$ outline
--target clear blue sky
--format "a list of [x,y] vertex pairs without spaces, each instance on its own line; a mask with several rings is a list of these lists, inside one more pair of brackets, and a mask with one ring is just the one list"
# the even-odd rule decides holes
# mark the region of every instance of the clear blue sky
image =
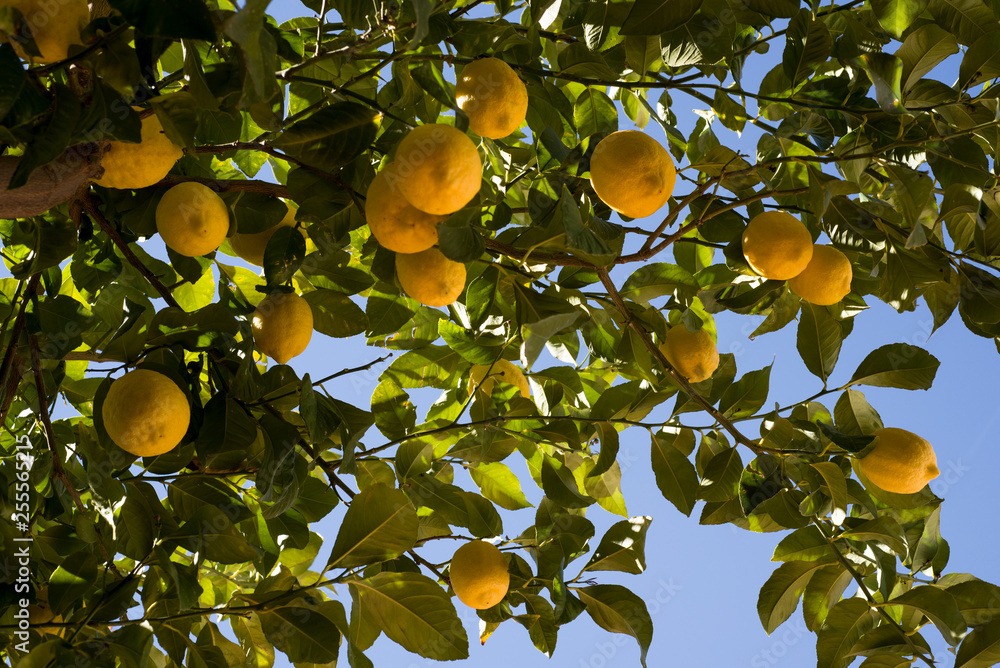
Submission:
[[[809,666],[815,661],[815,635],[806,630],[799,610],[769,638],[764,632],[756,614],[757,591],[776,566],[769,558],[783,534],[755,534],[729,526],[699,526],[700,504],[687,519],[659,494],[649,464],[649,434],[638,428],[623,433],[619,458],[623,472],[622,485],[630,515],[653,515],[646,546],[647,572],[637,576],[601,572],[594,575],[599,582],[625,584],[646,601],[656,630],[648,659],[649,666]],[[926,348],[942,362],[931,391],[863,389],[888,426],[900,426],[922,435],[935,446],[942,474],[930,487],[943,498],[941,531],[952,547],[948,572],[969,572],[1000,584],[1000,570],[996,558],[1000,541],[994,531],[983,530],[983,505],[1000,469],[995,378],[1000,377],[1000,358],[992,342],[967,332],[957,315],[929,339],[931,316],[921,301],[916,312],[901,315],[869,296],[869,309],[856,317],[854,331],[845,343],[830,386],[843,384],[867,353],[885,343],[904,342]],[[605,633],[584,614],[562,629],[551,661],[532,647],[526,631],[514,621],[505,622],[482,648],[478,642],[478,616],[453,598],[470,638],[470,659],[450,665],[591,668],[638,665],[639,651],[633,638]],[[819,391],[821,383],[808,372],[795,351],[795,323],[750,342],[748,335],[762,318],[727,315],[717,316],[720,352],[734,352],[740,374],[774,363],[769,404],[787,405]],[[309,372],[314,378],[381,356],[384,350],[366,347],[363,337],[335,340],[316,333],[307,352],[290,363],[300,375]],[[383,365],[370,372],[351,375],[326,384],[331,395],[366,408]],[[367,653],[377,667],[413,668],[438,665],[402,649],[382,636]],[[718,126],[716,130],[725,145],[753,157],[758,135],[749,126],[742,138]],[[318,559],[324,564],[344,511],[340,508],[313,528],[327,541]],[[687,135],[697,118],[691,109],[705,106],[678,93],[674,101],[681,131]],[[533,523],[533,508],[514,512],[502,511],[506,534],[511,538]],[[276,0],[268,10],[281,21],[311,12],[295,0]],[[523,461],[514,455],[506,462],[521,476],[530,501],[537,501],[541,495],[530,479]],[[619,518],[594,505],[587,516],[597,527],[597,539]],[[441,540],[420,550],[432,561],[444,561],[457,545]],[[925,633],[943,667],[955,661],[934,629]],[[776,43],[764,69],[745,71],[745,85],[752,91],[782,47]],[[142,244],[153,255],[165,257],[158,238]],[[651,123],[644,130],[667,144],[657,124]],[[378,433],[373,427],[365,446],[378,446]],[[341,602],[351,605],[347,587],[338,590]],[[555,363],[544,354],[535,368]],[[469,487],[472,481],[460,474],[456,483]],[[666,418],[669,406],[649,416]],[[613,276],[620,285],[627,274],[621,270]],[[633,127],[621,113],[621,130]],[[635,223],[653,227],[659,217]],[[431,394],[414,393],[423,402]],[[826,398],[831,409],[837,395]],[[281,657],[276,665],[289,666]]]

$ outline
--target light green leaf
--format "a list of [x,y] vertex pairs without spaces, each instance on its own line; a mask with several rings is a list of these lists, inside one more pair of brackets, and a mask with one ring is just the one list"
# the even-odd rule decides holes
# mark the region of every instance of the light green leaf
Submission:
[[617,585],[595,585],[574,590],[586,606],[587,612],[598,626],[612,632],[630,635],[638,641],[640,648],[640,663],[645,668],[647,653],[652,640],[653,626],[646,606],[642,599],[624,587]]
[[417,539],[418,523],[416,512],[402,491],[380,484],[372,484],[355,496],[341,524],[326,570],[336,567],[348,568],[380,562],[396,557],[413,547]]
[[651,436],[651,451],[652,467],[658,487],[665,498],[670,501],[685,515],[690,516],[698,497],[699,485],[697,474],[694,466],[683,452],[679,450],[676,444],[683,438],[690,438],[693,442],[693,431],[683,435],[660,431]]
[[817,643],[818,668],[846,668],[854,658],[849,653],[860,637],[875,626],[879,616],[864,599],[852,598],[840,601],[829,613],[822,627],[818,632]]
[[652,520],[651,516],[639,516],[615,523],[604,535],[590,560],[584,568],[585,571],[617,571],[634,574],[641,574],[645,569],[645,537]]
[[531,507],[522,490],[519,479],[503,462],[483,462],[468,469],[473,480],[479,488],[485,498],[508,510],[517,510],[522,508]]
[[888,601],[887,605],[893,606],[898,605],[913,609],[923,614],[934,624],[945,639],[953,646],[957,646],[967,630],[967,625],[954,597],[945,590],[932,585],[916,586],[916,587]]
[[823,560],[809,561],[791,561],[784,563],[772,573],[760,590],[757,605],[758,614],[765,631],[769,634],[779,627],[794,611],[798,604],[799,599],[809,580],[817,570],[828,564],[833,556]]
[[988,668],[1000,662],[1000,619],[996,619],[983,626],[976,628],[967,635],[959,647],[955,662],[955,668]]

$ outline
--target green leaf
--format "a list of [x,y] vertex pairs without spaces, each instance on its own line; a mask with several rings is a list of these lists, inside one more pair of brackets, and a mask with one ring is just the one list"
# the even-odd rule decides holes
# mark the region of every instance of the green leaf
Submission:
[[855,659],[849,653],[859,638],[877,625],[878,614],[871,609],[865,600],[857,598],[844,599],[832,608],[818,633],[817,644],[818,668],[846,668]]
[[816,423],[822,433],[836,445],[841,448],[858,456],[863,456],[869,453],[873,449],[876,437],[872,435],[850,435],[839,432],[824,421],[817,421]]
[[967,630],[967,624],[959,609],[955,598],[945,590],[932,585],[916,586],[916,587],[888,601],[886,605],[893,606],[898,605],[913,609],[927,617],[935,626],[949,644],[957,646]]
[[202,506],[212,506],[225,509],[228,516],[235,522],[239,522],[250,517],[250,511],[234,490],[222,480],[207,476],[190,475],[176,479],[168,486],[168,497],[170,505],[179,519],[187,521],[196,516]]
[[841,323],[832,316],[827,308],[803,302],[796,343],[800,355],[808,370],[826,383],[834,368],[838,359],[844,335]]
[[769,381],[771,365],[762,369],[748,372],[725,390],[719,403],[719,410],[727,417],[731,419],[753,416],[766,403],[769,386]]
[[697,12],[703,4],[703,0],[636,0],[620,29],[620,35],[657,35],[680,27],[689,21]]
[[278,649],[285,653],[290,661],[297,662],[325,663],[336,662],[342,634],[337,627],[321,610],[332,606],[341,605],[336,601],[326,601],[315,607],[308,607],[301,605],[289,605],[263,610],[258,613],[265,636]]
[[953,35],[935,24],[926,24],[909,33],[895,54],[903,63],[901,77],[903,94],[908,96],[910,91],[921,78],[946,58],[959,52],[958,43]]
[[376,427],[389,439],[393,440],[400,439],[414,427],[416,422],[416,410],[408,395],[392,377],[388,377],[379,383],[372,395],[371,405]]
[[850,60],[851,64],[864,69],[875,88],[877,101],[884,111],[891,113],[903,111],[901,85],[903,64],[901,60],[893,55],[877,52],[871,52]]
[[355,496],[341,524],[326,570],[337,567],[350,568],[388,560],[396,557],[412,548],[416,541],[419,524],[416,513],[402,491],[379,483],[367,487]]
[[647,653],[652,640],[653,626],[646,606],[643,600],[627,589],[619,585],[595,585],[574,590],[586,606],[586,610],[597,625],[610,632],[630,635],[638,641],[640,648],[640,663],[645,668]]
[[547,497],[565,508],[583,508],[592,504],[597,500],[587,495],[582,494],[575,478],[562,456],[558,454],[552,457],[546,456],[542,459],[541,475],[542,487]]
[[871,353],[863,360],[854,373],[848,385],[865,385],[913,390],[918,389],[930,389],[940,362],[924,349],[903,343],[896,343],[882,346]]
[[832,548],[824,536],[816,526],[810,525],[794,531],[783,538],[776,547],[771,560],[785,562],[792,561],[806,561],[828,560],[831,555]]
[[202,505],[194,513],[178,530],[169,534],[169,544],[178,543],[190,551],[202,553],[205,558],[224,564],[240,564],[259,558],[259,551],[250,545],[244,536],[233,523],[228,514],[216,506]]
[[907,556],[907,540],[902,528],[896,520],[888,516],[883,516],[863,523],[843,533],[841,537],[862,542],[876,541],[884,545],[901,557]]
[[809,581],[802,596],[803,615],[807,628],[814,633],[820,628],[830,611],[841,598],[848,585],[853,582],[852,574],[845,568],[839,564],[832,564],[817,571]]
[[871,435],[875,430],[883,428],[883,423],[878,413],[868,402],[862,392],[852,389],[847,389],[838,399],[834,409],[834,420],[839,431],[844,434],[854,436]]
[[1000,662],[1000,619],[994,619],[988,623],[971,631],[964,639],[959,647],[955,662],[955,668],[987,668]]
[[819,472],[824,482],[828,495],[833,503],[833,508],[831,520],[834,525],[842,524],[846,516],[848,501],[848,492],[846,479],[843,472],[835,462],[826,461],[811,464],[812,468]]
[[586,87],[577,99],[574,109],[574,121],[581,139],[603,133],[607,134],[617,130],[618,124],[617,110],[613,102],[607,95],[593,87]]
[[288,282],[301,266],[306,252],[305,240],[296,228],[289,226],[280,226],[273,234],[268,241],[264,251],[263,260],[264,273],[269,286],[277,285]]
[[948,587],[947,591],[954,597],[966,621],[969,626],[980,626],[1000,616],[1000,587],[980,580],[971,580]]
[[71,555],[60,565],[55,570],[49,578],[48,593],[50,606],[55,611],[63,611],[76,601],[83,599],[85,594],[93,588],[98,577],[96,554],[89,551],[82,551]]
[[617,571],[634,574],[641,574],[645,569],[645,537],[652,520],[651,516],[637,516],[618,522],[608,529],[590,560],[583,570],[588,571]]
[[[274,73],[277,69],[277,44],[271,33],[264,28],[266,24],[266,9],[271,0],[247,0],[242,8],[225,20],[224,31],[239,47],[256,96],[247,95],[250,102],[269,100],[280,93]],[[254,119],[270,124],[275,122],[272,109],[255,109]]]
[[800,6],[799,0],[747,0],[746,7],[765,16],[777,18],[791,18],[795,16]]
[[[665,498],[670,501],[685,515],[690,516],[698,497],[699,485],[697,474],[694,466],[683,452],[678,449],[677,444],[682,435],[659,431],[651,436],[651,450],[652,466],[657,486]],[[685,437],[689,436],[693,441],[693,434],[688,431]]]
[[930,0],[927,8],[934,19],[936,24],[956,36],[960,44],[970,46],[983,36],[1000,30],[997,20],[992,10],[980,0]]
[[447,258],[456,262],[466,263],[473,262],[479,259],[486,249],[485,242],[482,235],[472,226],[480,223],[481,211],[478,206],[461,209],[446,220],[438,225],[438,247]]
[[699,498],[709,501],[719,502],[728,500],[736,496],[738,492],[738,485],[742,475],[744,467],[736,447],[724,450],[714,455],[707,463],[700,483]]
[[361,606],[388,637],[409,651],[426,658],[437,660],[455,660],[468,658],[468,640],[461,622],[447,593],[436,583],[422,574],[383,572],[367,579],[349,581],[350,589],[358,592]]
[[158,2],[149,2],[145,0],[109,0],[110,7],[121,12],[126,21],[146,36],[173,39],[194,39],[215,42],[216,34],[210,11],[202,0],[179,0],[168,3]]
[[758,615],[765,630],[769,635],[782,624],[794,611],[798,604],[799,599],[809,580],[817,570],[828,564],[832,557],[813,561],[788,561],[775,570],[762,587],[759,593],[757,607]]
[[485,498],[508,510],[517,510],[522,508],[531,507],[522,490],[519,479],[503,462],[481,462],[468,469],[471,477],[479,488]]
[[928,4],[928,0],[873,0],[872,5],[875,15],[882,27],[895,38],[900,39],[905,31],[924,10]]
[[320,110],[286,128],[274,143],[276,147],[288,155],[321,170],[330,171],[347,164],[371,146],[379,127],[380,114],[366,106],[351,102],[339,102]]
[[696,279],[688,272],[675,264],[663,263],[643,264],[628,277],[620,292],[622,297],[642,303],[648,303],[652,300],[664,296],[671,296],[683,303],[690,303],[691,299],[699,292],[700,287]]
[[827,60],[830,54],[833,42],[828,29],[822,21],[813,18],[808,10],[802,9],[797,12],[789,23],[786,35],[786,45],[781,59],[785,74],[792,83],[793,87],[810,76],[814,70],[816,65]]
[[303,298],[308,302],[312,310],[315,330],[325,335],[337,338],[346,338],[364,332],[368,326],[368,318],[358,305],[348,296],[335,290],[325,289],[319,289],[304,294]]

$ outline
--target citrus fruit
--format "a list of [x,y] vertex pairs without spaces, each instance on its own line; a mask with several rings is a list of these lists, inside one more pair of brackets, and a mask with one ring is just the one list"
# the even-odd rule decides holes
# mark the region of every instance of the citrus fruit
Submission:
[[488,395],[491,394],[496,382],[506,383],[517,388],[522,396],[526,398],[530,398],[530,386],[522,371],[508,360],[500,359],[492,365],[473,365],[470,372],[468,390],[471,395],[477,386]]
[[274,293],[262,300],[257,307],[252,318],[252,328],[254,343],[261,352],[282,365],[305,350],[311,338],[313,330],[313,315],[309,303],[302,297],[293,293]]
[[508,591],[510,580],[507,561],[503,554],[495,545],[479,540],[473,540],[460,547],[452,557],[449,576],[452,587],[459,600],[470,607],[480,610],[491,608],[502,600]]
[[749,222],[743,234],[742,243],[744,256],[754,271],[767,279],[786,280],[795,277],[805,269],[813,255],[813,242],[808,229],[798,220],[790,214],[780,211],[769,211],[757,215]]
[[0,0],[0,8],[5,7],[16,9],[23,15],[25,24],[33,39],[41,57],[32,57],[23,49],[18,35],[7,36],[18,55],[22,58],[40,64],[56,62],[67,58],[69,46],[73,44],[82,44],[81,30],[90,22],[89,6],[86,0],[62,0],[53,7],[52,1],[38,0]]
[[[287,213],[278,224],[262,232],[242,234],[237,232],[229,237],[229,243],[236,255],[251,264],[262,267],[265,250],[268,242],[280,226],[294,227],[296,223],[296,209],[293,205],[289,204]],[[304,229],[300,228],[301,235],[306,236]]]
[[184,182],[171,187],[163,196],[157,206],[155,213],[157,230],[166,245],[179,254],[190,257],[202,256],[217,249],[228,233],[230,221],[228,207],[218,194],[205,185],[195,182]]
[[162,180],[174,165],[183,156],[182,150],[168,139],[157,116],[153,114],[141,119],[141,142],[137,144],[125,142],[111,141],[101,160],[103,175],[94,181],[100,186],[118,189],[134,189],[148,187]]
[[851,262],[844,253],[829,245],[814,244],[811,260],[803,271],[788,281],[789,287],[800,297],[813,304],[824,306],[835,304],[845,297],[851,291],[852,269]]
[[659,142],[639,131],[629,130],[612,133],[597,144],[590,161],[590,182],[600,199],[615,211],[630,218],[641,218],[652,215],[666,204],[674,189],[676,178],[676,170],[672,158]]
[[473,61],[464,67],[456,83],[456,98],[458,105],[469,117],[469,128],[478,135],[494,139],[505,137],[517,130],[525,120],[528,106],[527,88],[511,67],[505,61],[492,57]]
[[110,437],[119,447],[138,457],[150,457],[166,453],[179,444],[187,431],[190,420],[190,406],[187,396],[176,383],[164,374],[152,370],[139,368],[129,372],[112,382],[103,404],[102,415],[105,429]]
[[376,175],[369,187],[367,194],[366,218],[372,234],[383,247],[398,253],[415,253],[428,249],[438,242],[437,224],[445,220],[446,216],[429,214],[411,205],[396,186],[394,165],[389,165]]
[[878,487],[889,492],[901,494],[912,494],[921,491],[927,483],[940,474],[934,452],[930,443],[914,433],[898,428],[881,428],[871,434],[880,437],[874,449],[864,457],[857,460],[857,465],[866,478]]
[[427,306],[437,307],[446,306],[454,302],[463,291],[466,278],[466,269],[464,264],[450,260],[435,246],[419,253],[411,254],[396,253],[395,262],[397,277],[404,292],[412,298]]
[[424,212],[439,215],[446,215],[454,212],[466,205],[479,191],[481,179],[482,162],[476,147],[466,134],[451,126],[439,124],[426,124],[418,127],[409,132],[400,143],[396,152],[395,165],[396,185],[411,205]]
[[704,329],[694,332],[690,331],[685,325],[681,324],[669,329],[659,347],[660,350],[674,368],[690,382],[694,383],[709,379],[718,366],[720,360],[718,351],[710,333]]

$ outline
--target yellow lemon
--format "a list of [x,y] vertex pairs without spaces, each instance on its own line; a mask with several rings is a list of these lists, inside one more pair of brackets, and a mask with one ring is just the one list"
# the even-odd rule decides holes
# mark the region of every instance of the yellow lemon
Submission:
[[104,402],[102,415],[106,432],[118,446],[136,456],[149,457],[166,453],[179,444],[187,431],[190,420],[190,407],[187,396],[175,382],[163,374],[149,369],[136,369],[113,381]]
[[717,348],[709,332],[704,329],[692,333],[685,325],[681,324],[669,329],[659,347],[660,350],[673,367],[690,382],[694,383],[709,379],[719,365],[720,360]]
[[468,386],[468,390],[471,395],[477,386],[488,395],[492,393],[495,383],[500,382],[512,385],[518,389],[522,396],[526,398],[530,398],[530,386],[522,371],[508,360],[500,359],[492,365],[472,365]]
[[30,57],[21,45],[19,35],[8,35],[9,40],[20,57],[26,60],[32,59],[36,63],[42,64],[56,62],[67,58],[69,46],[82,43],[81,31],[90,21],[89,7],[86,0],[60,0],[56,2],[49,0],[0,0],[0,8],[7,7],[17,9],[23,15],[26,26],[33,39],[41,57]]
[[170,188],[163,196],[157,206],[155,214],[157,230],[166,245],[179,254],[190,257],[202,256],[217,249],[228,233],[230,221],[228,207],[218,194],[205,185],[195,182],[184,182]]
[[456,98],[458,106],[469,116],[469,128],[479,136],[497,139],[510,135],[524,123],[528,106],[528,97],[525,85],[510,66],[499,58],[489,57],[473,61],[464,67],[456,83]]
[[845,254],[830,245],[814,244],[812,257],[804,270],[799,274],[788,281],[789,287],[800,297],[813,304],[824,306],[835,304],[851,292],[852,268],[850,261]]
[[493,607],[505,597],[509,588],[510,580],[507,561],[502,552],[495,545],[474,539],[458,549],[452,557],[449,574],[451,585],[457,597],[467,606],[481,610]]
[[104,171],[102,176],[94,181],[100,186],[118,189],[136,189],[150,186],[162,180],[183,154],[182,150],[168,139],[157,116],[153,114],[142,119],[141,142],[137,144],[124,142],[112,141],[101,159],[101,166]]
[[[237,232],[229,237],[229,243],[236,255],[251,264],[262,267],[264,254],[268,242],[279,227],[284,226],[294,227],[296,223],[295,215],[297,208],[289,204],[287,213],[278,224],[262,232],[242,234]],[[306,237],[305,229],[299,228],[302,235]]]
[[928,482],[940,475],[934,451],[930,443],[914,433],[898,428],[881,428],[872,433],[880,438],[872,451],[856,462],[862,473],[876,486],[886,491],[901,494],[911,494],[921,491]]
[[410,204],[398,189],[394,165],[388,165],[383,171],[377,174],[370,185],[367,194],[366,219],[372,234],[383,247],[398,253],[418,253],[435,245],[438,240],[437,224],[445,220],[446,216],[430,214],[420,210]]
[[435,215],[446,215],[454,212],[466,205],[480,190],[482,162],[475,144],[466,134],[451,126],[439,124],[426,124],[418,127],[408,133],[400,143],[396,153],[395,166],[398,187],[407,201],[419,210]]
[[639,131],[631,130],[612,133],[597,144],[590,161],[590,182],[600,199],[615,211],[630,218],[642,218],[652,215],[666,204],[674,189],[676,178],[676,168],[670,155],[656,140]]
[[769,211],[757,215],[748,224],[743,234],[742,241],[744,256],[755,272],[768,279],[785,280],[795,277],[806,268],[813,255],[813,243],[809,231],[800,221],[788,213],[780,211]]
[[260,351],[280,364],[284,364],[305,350],[312,336],[314,320],[310,305],[304,298],[293,293],[276,293],[270,295],[260,302],[252,317],[252,330],[255,345]]
[[466,269],[464,264],[450,260],[435,246],[419,253],[411,254],[396,253],[395,264],[398,280],[404,292],[412,298],[427,306],[438,307],[446,306],[454,302],[461,295],[466,279]]

